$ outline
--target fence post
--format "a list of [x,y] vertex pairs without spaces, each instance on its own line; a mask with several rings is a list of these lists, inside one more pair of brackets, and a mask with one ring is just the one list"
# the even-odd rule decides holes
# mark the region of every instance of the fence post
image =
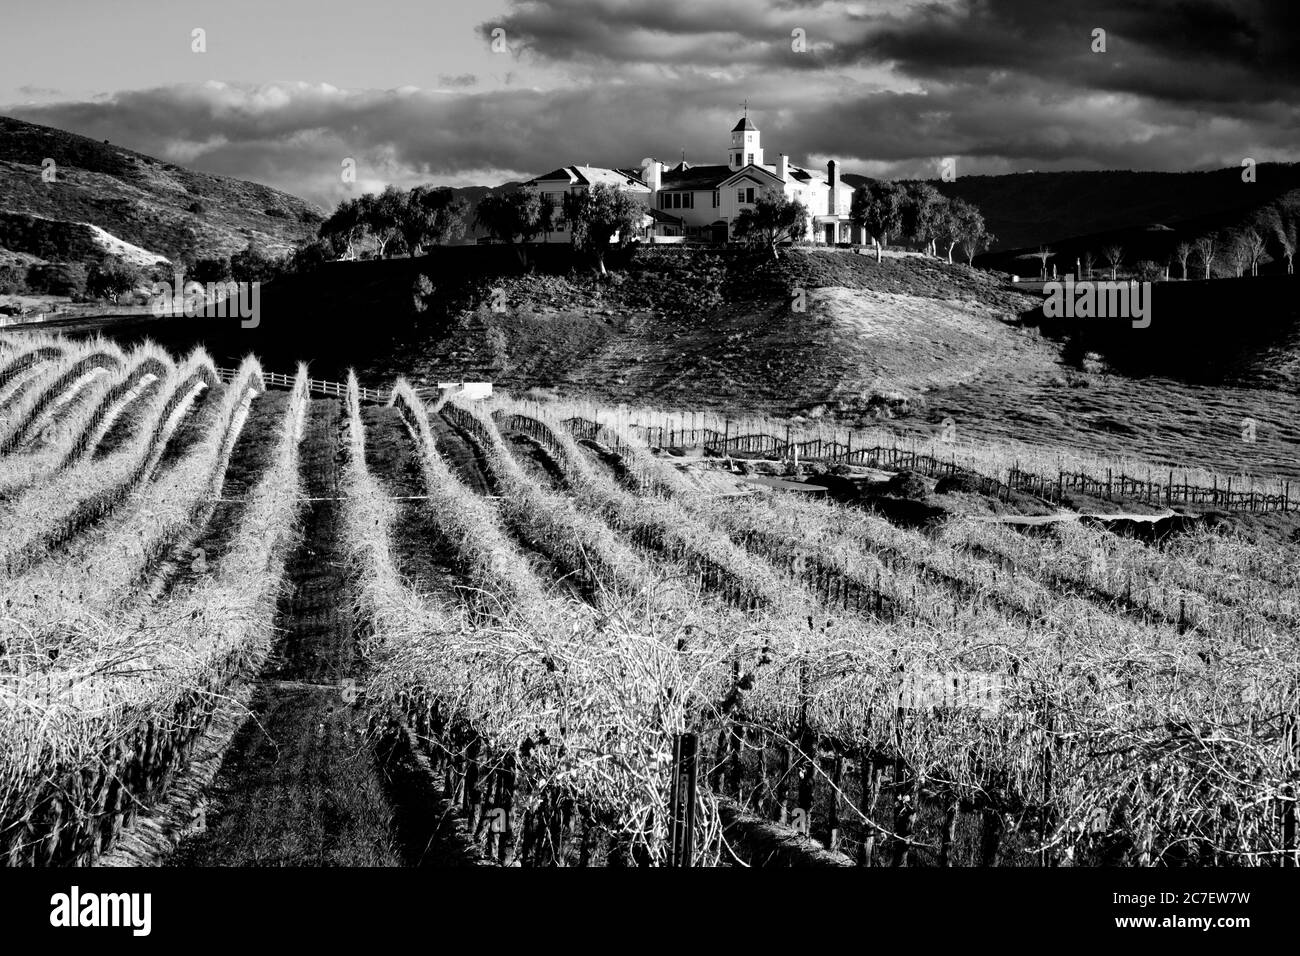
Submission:
[[669,865],[676,868],[691,867],[693,859],[693,844],[697,782],[697,755],[698,739],[695,733],[681,733],[674,736],[674,749],[672,787],[670,803],[670,848]]

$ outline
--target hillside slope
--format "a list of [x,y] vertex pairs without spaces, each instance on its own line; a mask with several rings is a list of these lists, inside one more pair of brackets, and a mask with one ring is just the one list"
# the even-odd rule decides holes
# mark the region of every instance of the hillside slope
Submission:
[[[95,225],[125,242],[171,259],[231,254],[255,242],[274,252],[286,251],[297,242],[314,234],[322,212],[301,199],[259,184],[191,170],[108,143],[101,143],[72,133],[0,116],[0,212],[37,216],[51,220]],[[56,182],[43,182],[42,171],[45,159],[54,160]]]

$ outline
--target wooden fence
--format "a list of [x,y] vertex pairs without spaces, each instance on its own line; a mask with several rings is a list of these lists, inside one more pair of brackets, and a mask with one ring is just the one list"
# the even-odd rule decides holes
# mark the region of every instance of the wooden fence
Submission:
[[[308,381],[309,392],[342,399],[347,396],[347,384],[311,378]],[[264,383],[267,388],[294,388],[295,376],[271,372],[266,372],[263,376]],[[387,404],[392,394],[390,390],[374,389],[359,387],[360,401]],[[223,383],[230,383],[236,374],[236,370],[222,367],[217,370]]]
[[[1033,473],[1016,466],[1009,468],[1006,480],[976,472],[951,460],[896,446],[854,447],[851,432],[846,442],[818,438],[796,442],[788,428],[785,436],[763,432],[735,433],[708,428],[679,429],[668,427],[631,426],[648,445],[663,447],[700,447],[720,455],[757,456],[850,464],[891,471],[911,470],[933,478],[962,477],[981,493],[1005,498],[1012,491],[1026,493],[1053,503],[1061,503],[1069,491],[1114,501],[1135,500],[1154,505],[1186,504],[1257,513],[1296,510],[1300,503],[1290,499],[1290,482],[1284,482],[1281,494],[1232,488],[1232,478],[1208,487],[1176,481],[1172,470],[1164,482],[1107,471],[1105,479],[1084,473],[1060,471],[1055,476]],[[584,419],[569,419],[565,423],[579,437],[595,438],[608,430]]]

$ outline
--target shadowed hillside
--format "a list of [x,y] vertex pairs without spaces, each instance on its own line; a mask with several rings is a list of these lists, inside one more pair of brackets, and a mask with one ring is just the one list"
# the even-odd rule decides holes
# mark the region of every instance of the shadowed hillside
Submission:
[[[95,224],[123,241],[166,257],[229,255],[256,242],[272,252],[285,251],[304,238],[314,236],[322,212],[299,198],[258,184],[191,170],[111,144],[7,117],[0,117],[0,212],[29,215],[57,221]],[[45,159],[55,160],[55,183],[42,181],[42,165]],[[0,243],[15,252],[38,253],[6,245],[6,236],[0,236]],[[70,257],[41,255],[46,259]]]

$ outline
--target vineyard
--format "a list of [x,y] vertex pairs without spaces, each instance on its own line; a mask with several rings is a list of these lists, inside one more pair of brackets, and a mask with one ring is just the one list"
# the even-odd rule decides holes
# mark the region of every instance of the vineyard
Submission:
[[[317,848],[308,859],[273,818],[242,844],[232,835],[255,810],[256,734],[277,732],[276,751],[288,764],[346,740],[355,761],[306,773],[333,774],[351,794],[328,808],[371,863],[604,866],[672,864],[676,747],[693,733],[700,754],[689,838],[694,865],[985,866],[1275,866],[1300,864],[1296,811],[1300,759],[1300,548],[1202,528],[1147,543],[1078,521],[1022,529],[973,513],[918,527],[857,505],[797,493],[714,493],[658,448],[699,445],[705,466],[729,476],[730,455],[824,459],[851,468],[983,474],[982,494],[1029,493],[1054,502],[1068,472],[1098,483],[1107,464],[1062,454],[1050,472],[1019,449],[904,450],[880,436],[802,434],[767,423],[703,423],[498,395],[482,402],[418,391],[403,380],[382,391],[268,373],[254,359],[220,370],[202,350],[185,357],[24,333],[0,338],[0,861],[18,866],[168,859],[259,862],[354,861]],[[1106,493],[1176,503],[1218,486],[1218,476],[1192,473],[1139,490],[1111,480]],[[1291,486],[1265,479],[1208,500],[1244,510],[1295,510]],[[197,827],[190,803],[202,799],[195,767],[211,762],[223,799]]]

